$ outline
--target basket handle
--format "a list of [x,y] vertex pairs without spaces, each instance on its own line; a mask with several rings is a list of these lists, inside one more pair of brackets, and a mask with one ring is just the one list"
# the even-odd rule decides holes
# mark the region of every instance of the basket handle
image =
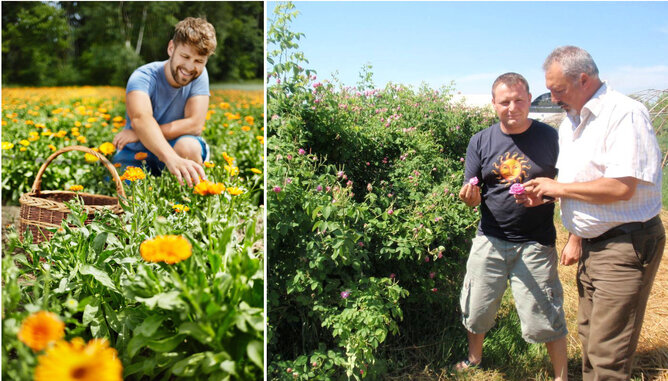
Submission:
[[117,193],[124,199],[126,196],[123,188],[123,184],[116,170],[106,157],[98,153],[87,147],[78,145],[74,145],[61,148],[49,156],[39,170],[32,186],[31,193],[39,194],[41,186],[42,176],[45,171],[47,166],[58,156],[66,152],[73,151],[75,150],[91,154],[97,157],[111,174],[116,186]]

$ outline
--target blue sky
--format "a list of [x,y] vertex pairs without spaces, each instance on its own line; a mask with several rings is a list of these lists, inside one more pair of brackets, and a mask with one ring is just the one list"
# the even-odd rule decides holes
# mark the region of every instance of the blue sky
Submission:
[[[333,72],[338,71],[337,77],[346,85],[355,85],[362,65],[372,64],[376,87],[383,87],[389,82],[417,86],[424,82],[436,89],[455,80],[455,90],[467,94],[487,94],[496,76],[509,71],[519,72],[528,79],[534,98],[546,91],[541,65],[546,57],[555,47],[562,45],[576,45],[588,50],[598,65],[601,78],[608,81],[612,87],[626,94],[646,89],[668,89],[668,2],[379,2],[296,1],[296,8],[300,13],[292,23],[291,31],[304,33],[306,37],[298,42],[309,63],[306,67],[317,70],[319,79],[330,79]],[[276,3],[271,1],[267,5],[267,16],[271,21]]]

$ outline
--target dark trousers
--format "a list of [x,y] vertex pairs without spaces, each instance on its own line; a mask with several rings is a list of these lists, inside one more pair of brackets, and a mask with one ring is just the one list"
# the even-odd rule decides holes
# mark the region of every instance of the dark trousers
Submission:
[[578,265],[577,281],[579,296],[578,321],[579,326],[578,331],[582,345],[583,367],[583,380],[629,380],[633,355],[636,349],[650,290],[662,257],[665,244],[665,230],[659,218],[657,223],[649,223],[643,229],[601,240],[583,240],[582,255]]

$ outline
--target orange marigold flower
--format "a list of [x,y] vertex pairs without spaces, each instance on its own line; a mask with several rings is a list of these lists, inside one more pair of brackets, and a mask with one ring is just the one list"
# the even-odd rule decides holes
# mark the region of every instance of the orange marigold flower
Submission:
[[76,184],[71,186],[70,186],[69,190],[72,191],[82,191],[84,186]]
[[114,165],[113,163],[114,167],[119,168],[122,166],[121,163],[114,163]]
[[64,333],[65,325],[56,314],[46,311],[40,311],[27,317],[23,322],[18,333],[18,339],[29,347],[34,351],[40,351],[46,348],[49,343],[60,340],[64,337]]
[[262,144],[264,144],[264,137],[262,136],[256,136],[256,139]]
[[112,143],[108,142],[105,142],[100,145],[99,149],[104,155],[108,155],[114,152],[115,151],[115,147]]
[[123,122],[124,120],[124,118],[120,116],[117,116],[112,119],[112,122],[117,123]]
[[193,189],[193,193],[198,194],[203,196],[210,195],[217,195],[225,191],[225,186],[221,183],[215,183],[205,180],[197,184]]
[[251,127],[249,126],[242,126],[241,129],[246,132],[250,131],[251,129]]
[[161,235],[149,240],[144,241],[140,246],[140,252],[143,259],[149,262],[164,262],[168,264],[173,264],[184,260],[190,257],[192,253],[192,248],[190,243],[185,237],[178,235]]
[[56,151],[57,150],[56,146],[52,145],[54,144],[49,144],[48,147],[50,149],[53,151]]
[[144,160],[148,157],[148,153],[146,152],[137,152],[134,156],[135,160]]
[[254,122],[254,117],[252,116],[246,116],[244,119],[246,122],[247,123],[252,125]]
[[215,167],[215,163],[207,161],[206,161],[203,163],[205,167],[209,168],[213,168]]
[[110,347],[106,339],[94,339],[86,343],[78,336],[70,342],[60,341],[46,351],[46,353],[38,358],[38,364],[35,370],[34,381],[49,381],[53,380],[68,381],[86,381],[90,380],[103,381],[122,381],[122,365],[115,349]]
[[141,168],[136,167],[132,166],[128,166],[123,174],[120,178],[122,180],[128,180],[133,182],[138,180],[142,180],[145,179],[145,174]]
[[228,164],[228,165],[232,166],[234,163],[234,161],[235,159],[227,154],[227,152],[223,152],[222,155],[224,159]]

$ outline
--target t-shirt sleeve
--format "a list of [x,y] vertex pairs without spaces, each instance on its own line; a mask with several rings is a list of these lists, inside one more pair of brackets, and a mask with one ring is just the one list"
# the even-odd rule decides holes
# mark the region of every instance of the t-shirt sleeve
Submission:
[[207,71],[205,67],[202,73],[193,83],[190,92],[189,97],[200,95],[205,95],[210,96],[209,85],[209,79]]
[[473,177],[477,177],[479,181],[478,185],[482,186],[481,164],[480,147],[479,148],[480,135],[478,134],[472,137],[469,142],[466,153],[465,163],[464,184],[468,183],[469,179]]
[[128,80],[126,88],[126,94],[138,90],[150,94],[152,83],[152,77],[148,71],[144,70],[144,68],[139,68],[133,72]]

